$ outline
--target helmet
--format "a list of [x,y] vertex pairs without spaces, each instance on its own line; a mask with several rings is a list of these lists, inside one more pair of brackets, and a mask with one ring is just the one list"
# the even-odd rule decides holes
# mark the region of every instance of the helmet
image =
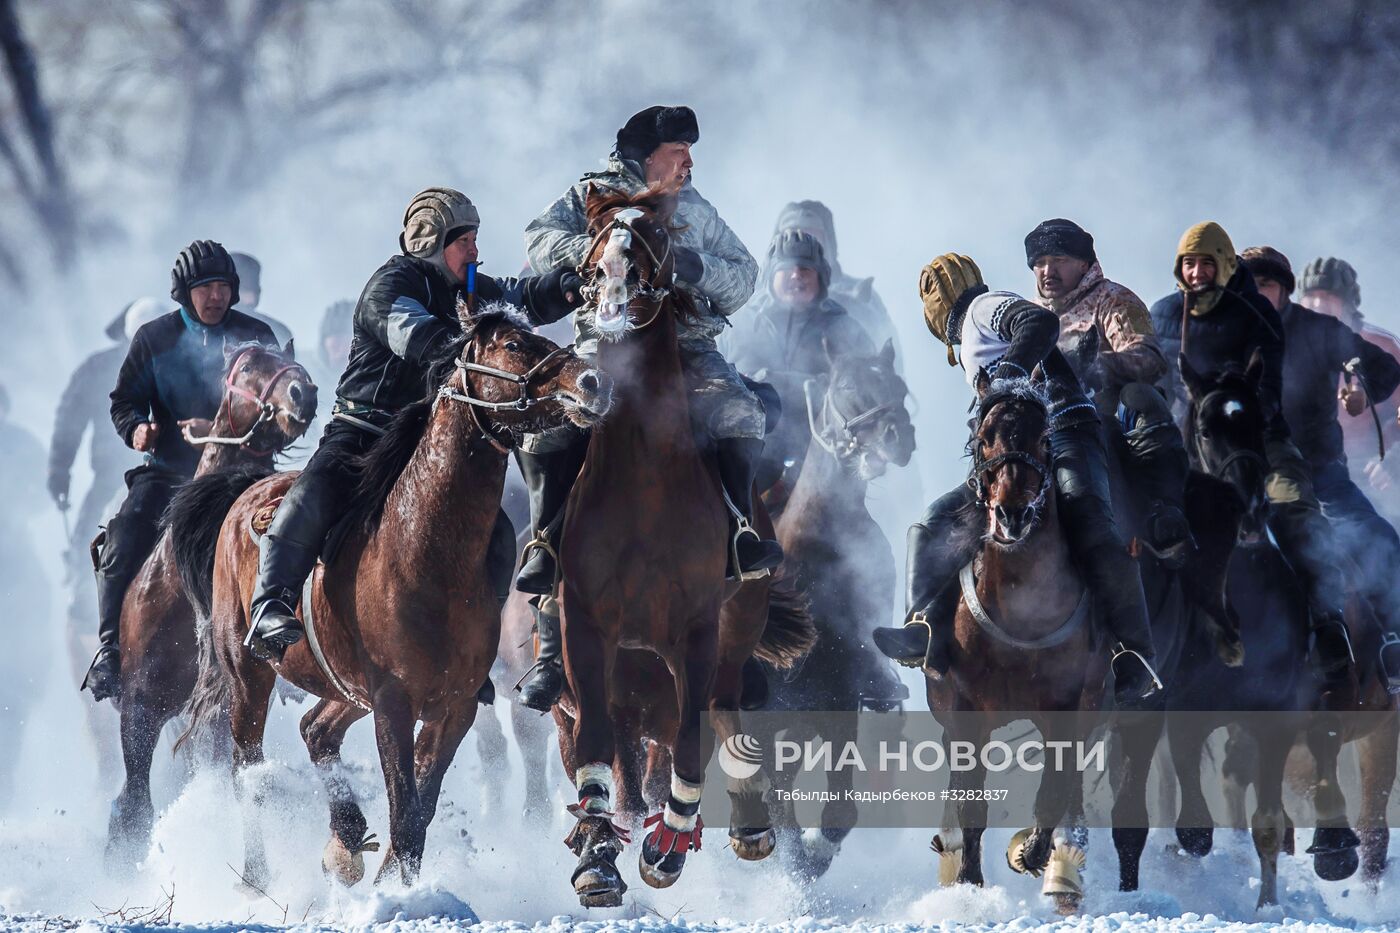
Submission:
[[239,302],[239,276],[232,257],[220,243],[209,240],[196,240],[181,251],[172,270],[171,297],[185,307],[190,308],[190,291],[197,286],[214,281],[226,281],[231,287],[230,308]]
[[802,230],[783,230],[776,234],[770,244],[768,254],[769,284],[770,290],[772,279],[771,273],[788,266],[799,266],[815,270],[818,274],[820,285],[820,296],[825,297],[829,287],[831,275],[830,267],[824,256],[823,248],[815,236]]
[[405,212],[400,244],[404,254],[437,263],[447,243],[449,234],[466,229],[476,229],[480,223],[478,211],[467,196],[452,188],[427,188],[413,197]]
[[169,307],[163,300],[150,297],[142,297],[132,302],[126,309],[123,316],[123,334],[128,341],[134,338],[137,331],[145,324],[165,314]]
[[947,345],[949,365],[957,365],[951,324],[958,324],[953,319],[965,312],[967,304],[976,296],[987,291],[979,268],[969,256],[949,253],[938,257],[923,268],[920,278],[919,290],[924,309],[925,322],[931,333]]
[[1300,285],[1303,291],[1316,290],[1324,290],[1335,294],[1344,300],[1354,309],[1359,308],[1361,298],[1357,274],[1353,266],[1345,260],[1333,257],[1325,258],[1320,257],[1309,262],[1302,272]]

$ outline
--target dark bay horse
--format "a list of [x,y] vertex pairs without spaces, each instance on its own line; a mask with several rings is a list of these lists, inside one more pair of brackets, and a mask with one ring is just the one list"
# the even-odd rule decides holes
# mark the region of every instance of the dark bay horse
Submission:
[[[894,348],[888,341],[878,355],[829,357],[830,375],[805,385],[806,411],[790,414],[810,422],[811,436],[802,468],[776,528],[785,554],[785,571],[808,598],[819,637],[814,649],[791,676],[775,679],[768,709],[858,711],[866,697],[887,699],[897,680],[888,662],[872,647],[871,627],[891,620],[897,588],[894,558],[889,541],[869,513],[866,502],[868,482],[885,474],[888,465],[907,466],[914,449],[914,429],[905,406],[907,387],[894,368]],[[837,799],[825,807],[846,809],[846,819],[829,819],[791,839],[785,836],[781,852],[796,870],[807,877],[819,877],[828,868],[846,834],[855,804]],[[827,788],[840,794],[852,786],[852,770],[832,770]],[[789,806],[783,808],[782,827],[794,836],[798,830]],[[771,775],[775,787],[792,782],[791,769]],[[796,742],[816,737],[789,728],[785,738]],[[822,736],[833,744],[855,739],[854,735]]]
[[[301,606],[308,634],[276,668],[256,660],[242,646],[259,555],[249,523],[287,490],[294,476],[283,473],[252,485],[204,535],[218,537],[212,589],[198,597],[211,610],[198,687],[190,705],[197,725],[228,703],[237,771],[262,761],[262,738],[276,674],[322,699],[301,720],[301,734],[327,790],[332,835],[322,865],[344,883],[355,884],[364,873],[362,853],[379,847],[368,840],[366,819],[338,767],[340,747],[350,724],[372,714],[390,806],[390,845],[376,878],[416,879],[445,771],[473,721],[497,648],[501,611],[485,570],[485,556],[500,501],[508,447],[523,433],[563,424],[564,419],[588,426],[607,406],[607,377],[498,309],[463,316],[463,335],[433,368],[430,398],[403,411],[369,454],[349,534],[329,567],[318,566],[310,585],[311,619]],[[265,886],[267,869],[257,812],[245,806],[245,880]]]
[[[945,728],[946,741],[972,741],[980,748],[988,739],[996,713],[1025,710],[1046,741],[1083,740],[1103,695],[1109,660],[1092,623],[1087,595],[1059,524],[1049,445],[1050,421],[1046,399],[1037,385],[1026,379],[993,397],[985,371],[976,380],[980,416],[971,443],[979,525],[988,529],[975,562],[963,570],[963,590],[956,613],[949,674],[926,681],[929,707]],[[1065,838],[1056,839],[1056,829],[1070,815],[1078,773],[1046,769],[1034,805],[1035,825],[1015,835],[1007,860],[1019,872],[1045,875],[1044,893],[1054,896],[1061,912],[1075,910],[1082,899],[1080,870],[1084,863],[1082,827],[1072,827]],[[956,800],[945,807],[944,827],[934,838],[942,883],[983,884],[981,840],[987,822],[987,801],[978,797],[987,777],[980,760],[975,768],[954,772],[949,786]],[[1065,729],[1066,717],[1085,724]],[[1037,713],[1076,714],[1046,718]],[[1013,524],[1002,516],[1020,516]]]
[[[111,809],[106,856],[109,868],[120,871],[142,859],[149,847],[154,811],[150,791],[152,757],[163,727],[182,710],[194,687],[198,664],[194,608],[180,586],[171,531],[167,528],[124,597],[120,631],[121,645],[120,736],[126,779]],[[223,476],[214,482],[244,483],[270,472],[272,457],[304,434],[316,412],[316,388],[306,370],[294,361],[291,341],[281,352],[255,344],[225,348],[225,391],[209,435],[192,439],[205,447],[195,477]]]
[[[696,817],[705,769],[713,750],[713,735],[702,728],[702,713],[709,708],[724,735],[735,730],[743,665],[763,640],[787,664],[809,647],[811,632],[805,613],[770,614],[768,579],[748,581],[742,588],[725,582],[729,522],[716,466],[695,438],[677,339],[677,321],[695,312],[688,294],[671,286],[674,272],[670,226],[675,194],[653,189],[635,196],[591,191],[587,205],[592,244],[580,270],[598,297],[599,364],[617,383],[616,404],[605,421],[593,430],[586,459],[568,503],[561,546],[563,653],[569,701],[575,717],[567,736],[561,731],[561,754],[579,795],[578,822],[567,841],[579,858],[572,882],[584,905],[616,905],[626,887],[615,865],[628,831],[613,824],[614,766],[635,754],[634,735],[619,734],[612,714],[619,704],[659,709],[674,703],[677,727],[666,742],[671,758],[670,795],[664,810],[646,818],[638,870],[649,885],[665,888],[679,877],[689,850],[699,848],[701,827]],[[649,660],[625,655],[628,650],[654,654],[670,677],[646,677],[621,684],[618,671]],[[758,858],[771,852],[770,828],[734,841]],[[767,516],[759,511],[756,526],[766,531]]]

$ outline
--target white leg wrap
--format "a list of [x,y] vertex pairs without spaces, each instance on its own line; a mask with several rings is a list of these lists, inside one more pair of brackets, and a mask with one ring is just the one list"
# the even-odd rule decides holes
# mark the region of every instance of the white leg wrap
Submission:
[[576,772],[576,788],[580,790],[589,785],[602,787],[605,803],[610,801],[613,785],[612,765],[607,763],[593,762],[579,767]]
[[[672,773],[670,798],[681,804],[698,804],[702,796],[703,783],[691,783]],[[698,812],[687,815],[675,813],[668,799],[664,812],[663,821],[668,828],[682,832],[693,830],[697,823]]]

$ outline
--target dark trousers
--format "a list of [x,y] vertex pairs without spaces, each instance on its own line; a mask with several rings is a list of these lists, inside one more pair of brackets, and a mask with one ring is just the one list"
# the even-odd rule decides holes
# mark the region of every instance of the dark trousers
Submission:
[[1337,461],[1314,469],[1314,490],[1343,553],[1350,557],[1359,571],[1358,589],[1369,602],[1387,631],[1400,633],[1400,537],[1392,525],[1378,513],[1370,501],[1352,480],[1345,462]]
[[120,615],[125,594],[159,539],[159,522],[177,487],[187,478],[152,466],[141,466],[126,472],[128,494],[117,513],[106,525],[106,540],[101,551],[97,571],[97,588],[99,619],[99,640],[105,646],[117,647],[119,640]]

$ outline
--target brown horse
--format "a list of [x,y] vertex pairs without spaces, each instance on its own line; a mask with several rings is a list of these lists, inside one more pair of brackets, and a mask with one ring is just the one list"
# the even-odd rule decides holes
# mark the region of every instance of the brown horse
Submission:
[[[607,379],[569,352],[532,333],[501,310],[463,317],[463,335],[429,375],[434,394],[402,412],[369,455],[349,534],[329,567],[318,566],[301,609],[308,634],[275,668],[254,659],[242,646],[259,555],[249,525],[285,492],[294,477],[285,473],[260,481],[241,496],[214,532],[218,537],[209,629],[192,709],[197,724],[228,702],[237,771],[260,762],[269,699],[277,674],[322,700],[301,719],[301,733],[329,794],[331,834],[322,864],[342,881],[353,885],[364,874],[362,852],[378,848],[366,835],[367,822],[338,767],[342,739],[351,723],[372,714],[389,798],[390,844],[376,880],[396,873],[406,883],[415,880],[444,775],[474,718],[497,648],[501,611],[485,569],[485,556],[501,496],[508,446],[522,434],[570,421],[587,426],[607,407]],[[268,880],[261,831],[254,808],[245,808],[245,879],[260,887]]]
[[[1108,654],[1101,649],[1087,610],[1087,597],[1058,520],[1049,442],[1050,419],[1045,399],[1029,381],[1010,393],[989,397],[990,384],[984,371],[976,380],[981,416],[970,445],[979,509],[991,530],[973,564],[963,571],[963,591],[956,613],[948,676],[927,681],[929,707],[945,728],[948,741],[971,741],[979,748],[987,741],[996,713],[1027,710],[1045,741],[1083,739],[1088,732],[1088,714],[1082,727],[1065,730],[1065,716],[1040,717],[1035,714],[1094,713],[1104,693]],[[1015,836],[1007,858],[1015,869],[1032,875],[1045,871],[1044,893],[1055,896],[1059,910],[1072,911],[1080,902],[1078,867],[1083,865],[1082,836],[1076,826],[1065,841],[1054,836],[1073,804],[1077,773],[1046,768],[1034,803],[1035,825]],[[980,758],[975,769],[953,771],[943,828],[933,841],[943,882],[983,884],[981,841],[987,818],[987,800],[978,799],[987,775]],[[998,516],[1020,516],[1014,525]]]
[[[638,867],[647,884],[665,888],[679,877],[689,850],[699,848],[701,828],[697,815],[705,768],[713,750],[713,734],[702,729],[702,713],[709,708],[722,735],[734,730],[741,692],[741,669],[761,641],[792,650],[771,652],[786,664],[806,650],[812,636],[805,614],[775,614],[770,622],[768,580],[725,583],[729,520],[716,467],[695,439],[677,339],[677,322],[695,311],[689,295],[670,288],[674,271],[670,224],[674,196],[653,188],[636,196],[590,192],[587,205],[592,245],[580,270],[600,295],[598,363],[619,386],[614,410],[592,433],[584,465],[569,499],[561,545],[563,658],[574,720],[566,735],[561,721],[561,753],[579,796],[578,823],[567,841],[580,860],[571,880],[584,905],[616,905],[626,888],[615,865],[628,832],[612,823],[614,767],[639,755],[639,732],[663,741],[671,756],[670,795],[664,810],[648,817]],[[671,704],[675,712],[674,735],[663,735],[665,724],[617,730],[616,710],[661,709]],[[772,829],[732,827],[740,853],[762,858],[772,850]],[[771,524],[764,513],[755,517],[762,533],[771,534]],[[636,662],[627,680],[620,675]],[[650,664],[656,676],[641,673]]]
[[[150,791],[152,756],[163,728],[181,709],[194,689],[198,660],[195,632],[195,609],[181,588],[176,571],[172,533],[167,528],[125,595],[120,629],[121,649],[120,736],[126,779],[111,809],[106,856],[109,868],[120,871],[137,863],[148,850],[154,814]],[[243,477],[267,475],[273,456],[303,435],[316,412],[316,388],[305,368],[294,362],[291,341],[282,352],[255,344],[225,348],[225,391],[209,435],[191,440],[205,446],[195,477],[224,473],[235,482],[246,482]]]

